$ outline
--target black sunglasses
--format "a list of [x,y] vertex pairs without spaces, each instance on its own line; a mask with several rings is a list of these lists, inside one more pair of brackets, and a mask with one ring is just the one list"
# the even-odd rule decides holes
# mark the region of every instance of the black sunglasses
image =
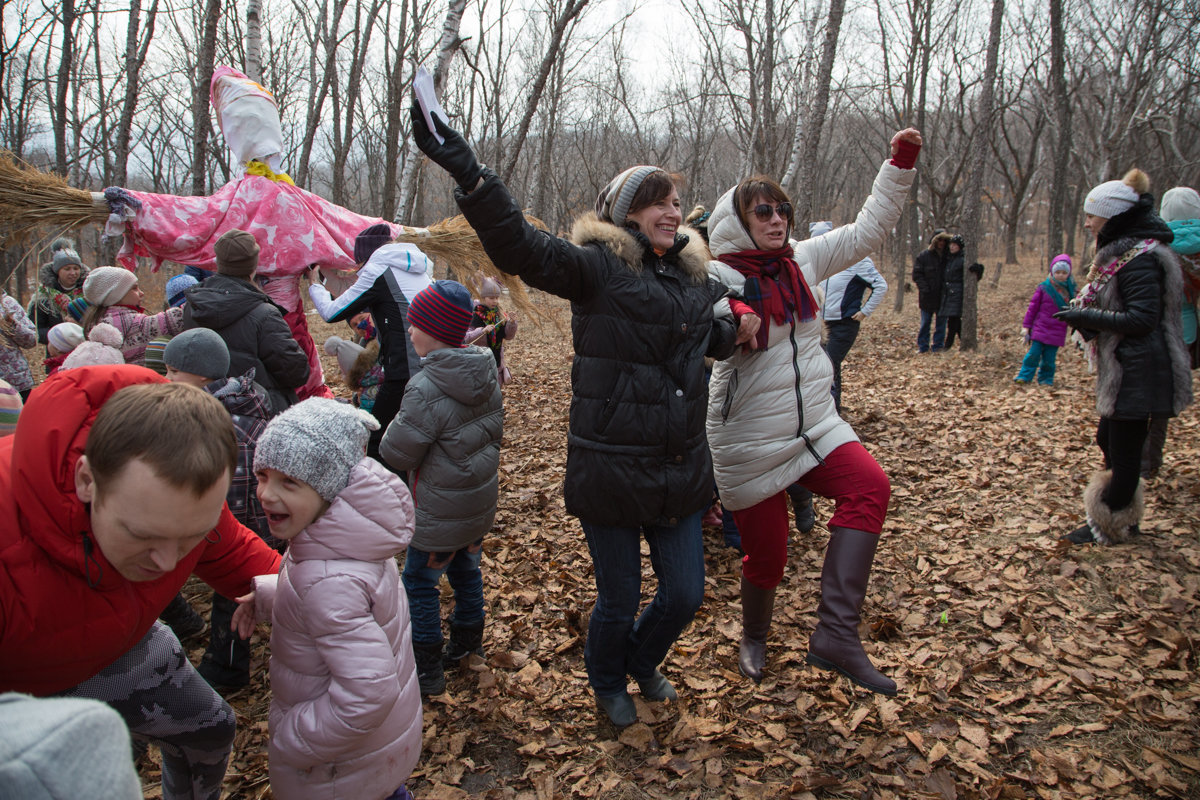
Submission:
[[792,213],[792,205],[786,201],[775,206],[767,204],[759,204],[751,210],[760,221],[767,221],[771,219],[773,213],[778,213],[780,217],[786,221],[790,221]]

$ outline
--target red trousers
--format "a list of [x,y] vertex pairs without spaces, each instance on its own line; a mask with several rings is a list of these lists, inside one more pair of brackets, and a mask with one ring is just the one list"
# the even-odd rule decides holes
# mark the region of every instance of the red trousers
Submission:
[[[830,527],[841,527],[877,534],[881,532],[891,492],[889,480],[879,465],[859,442],[850,442],[839,447],[826,457],[824,465],[819,465],[797,479],[814,494],[835,500],[835,511],[828,523]],[[749,508],[732,512],[741,536],[743,551],[743,576],[756,586],[766,589],[774,588],[782,579],[787,559],[787,541],[790,531],[786,492],[780,492]]]

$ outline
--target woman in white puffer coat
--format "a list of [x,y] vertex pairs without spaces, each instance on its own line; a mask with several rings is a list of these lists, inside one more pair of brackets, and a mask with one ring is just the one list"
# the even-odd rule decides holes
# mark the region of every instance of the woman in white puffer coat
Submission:
[[790,240],[794,220],[789,199],[777,182],[763,176],[747,179],[719,199],[709,221],[711,273],[741,298],[729,300],[735,318],[754,313],[763,320],[755,339],[713,369],[706,429],[719,493],[742,533],[744,556],[741,587],[744,626],[738,665],[749,678],[761,680],[776,588],[783,575],[789,526],[785,489],[798,480],[815,493],[836,500],[836,510],[829,522],[830,540],[823,567],[818,624],[810,639],[807,661],[821,668],[838,670],[861,686],[883,694],[895,694],[897,685],[874,668],[858,640],[857,623],[890,494],[887,476],[859,442],[852,428],[838,416],[831,392],[833,368],[820,343],[821,318],[810,287],[856,263],[878,248],[899,218],[912,181],[922,137],[911,128],[893,136],[891,161],[883,165],[855,222],[801,243]]

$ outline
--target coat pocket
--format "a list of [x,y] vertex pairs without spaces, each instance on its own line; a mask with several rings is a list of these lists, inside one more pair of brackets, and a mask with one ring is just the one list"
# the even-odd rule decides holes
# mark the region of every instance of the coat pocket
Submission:
[[726,388],[725,395],[722,402],[721,411],[722,423],[727,422],[730,414],[737,391],[739,382],[739,374],[736,367],[731,373],[726,384]]

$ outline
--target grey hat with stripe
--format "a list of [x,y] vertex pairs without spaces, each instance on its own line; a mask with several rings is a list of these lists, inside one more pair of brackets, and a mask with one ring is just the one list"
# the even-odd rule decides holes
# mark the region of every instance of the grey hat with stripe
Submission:
[[596,213],[602,219],[619,226],[623,226],[635,195],[642,182],[653,173],[665,171],[656,166],[640,165],[627,169],[614,178],[599,194],[596,206]]

